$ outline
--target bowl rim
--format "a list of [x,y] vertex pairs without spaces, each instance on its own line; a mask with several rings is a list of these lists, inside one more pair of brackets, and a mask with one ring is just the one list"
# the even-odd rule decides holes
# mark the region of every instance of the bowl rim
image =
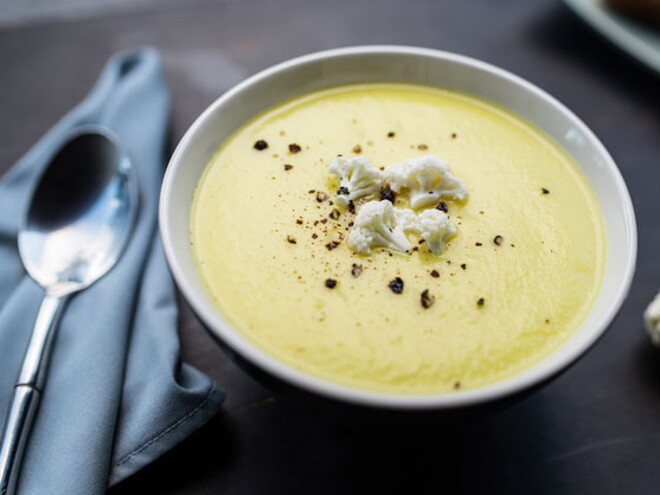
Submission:
[[[470,57],[435,49],[395,45],[364,45],[339,48],[311,53],[276,64],[249,77],[222,94],[195,119],[178,144],[170,160],[163,180],[159,205],[159,227],[166,258],[177,285],[197,316],[212,334],[249,363],[287,383],[312,394],[355,405],[404,411],[409,410],[420,411],[454,409],[502,399],[543,383],[566,369],[575,362],[602,337],[619,311],[632,283],[637,258],[637,230],[632,202],[629,193],[619,169],[601,142],[583,121],[558,100],[532,83],[504,69]],[[363,389],[331,381],[300,370],[276,358],[258,346],[218,314],[219,308],[212,308],[202,302],[177,258],[173,233],[170,229],[173,184],[182,166],[183,159],[194,137],[210,118],[227,102],[248,88],[287,70],[313,62],[317,63],[331,58],[380,55],[393,54],[418,56],[444,60],[492,74],[522,88],[536,98],[544,100],[570,120],[590,141],[610,172],[623,201],[621,205],[626,231],[626,243],[624,275],[609,306],[592,325],[593,329],[558,359],[553,359],[566,344],[562,345],[541,361],[502,380],[472,389],[432,394],[402,394]]]

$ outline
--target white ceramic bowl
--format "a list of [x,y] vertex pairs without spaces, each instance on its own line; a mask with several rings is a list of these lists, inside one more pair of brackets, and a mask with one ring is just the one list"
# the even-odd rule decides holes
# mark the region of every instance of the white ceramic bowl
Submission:
[[[603,334],[619,309],[628,291],[634,270],[637,245],[636,227],[631,200],[617,166],[594,134],[568,109],[548,94],[526,81],[497,67],[459,55],[428,49],[393,46],[364,46],[325,51],[290,60],[252,76],[217,99],[190,127],[173,154],[163,184],[160,205],[160,228],[167,258],[177,284],[197,315],[212,334],[240,362],[259,375],[326,399],[392,411],[431,411],[452,410],[502,400],[540,385],[571,365]],[[604,281],[596,302],[586,319],[573,335],[550,356],[531,368],[502,381],[475,389],[436,395],[404,395],[363,390],[327,381],[300,371],[280,361],[256,346],[230,324],[208,294],[194,263],[189,241],[189,216],[194,190],[210,157],[222,142],[248,120],[280,102],[308,92],[345,84],[365,82],[404,82],[437,86],[469,93],[502,105],[537,125],[566,149],[584,171],[596,193],[603,213],[607,234],[607,260]]]

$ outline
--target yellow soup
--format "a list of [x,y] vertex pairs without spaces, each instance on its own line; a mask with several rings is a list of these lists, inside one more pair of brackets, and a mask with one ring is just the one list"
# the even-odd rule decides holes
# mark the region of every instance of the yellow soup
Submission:
[[[198,267],[210,294],[227,318],[252,341],[288,365],[328,380],[365,389],[410,394],[448,392],[490,384],[534,365],[559,347],[577,328],[595,300],[604,271],[605,237],[599,207],[590,186],[573,161],[555,142],[524,120],[495,105],[464,94],[424,86],[396,84],[365,84],[340,87],[307,95],[270,109],[233,134],[213,156],[198,186],[192,208],[191,240]],[[378,167],[427,154],[435,154],[449,163],[452,173],[464,182],[470,194],[466,202],[445,201],[457,234],[438,257],[431,254],[423,244],[407,254],[378,248],[369,255],[354,254],[346,242],[355,214],[334,205],[338,184],[327,171],[335,156],[362,155]],[[388,285],[398,276],[403,282],[403,291],[397,294]],[[408,206],[403,195],[395,200],[395,206]],[[434,304],[421,304],[424,290]]]

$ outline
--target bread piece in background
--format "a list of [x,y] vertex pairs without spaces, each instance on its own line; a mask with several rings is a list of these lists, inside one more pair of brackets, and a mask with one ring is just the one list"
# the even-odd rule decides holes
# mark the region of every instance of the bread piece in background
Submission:
[[660,26],[660,0],[603,0],[605,4],[620,12],[635,18],[636,19],[656,26]]

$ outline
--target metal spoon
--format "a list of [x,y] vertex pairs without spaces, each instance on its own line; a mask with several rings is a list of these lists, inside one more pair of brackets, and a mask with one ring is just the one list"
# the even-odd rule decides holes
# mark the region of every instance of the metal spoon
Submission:
[[0,495],[14,494],[22,455],[45,381],[48,360],[58,318],[68,298],[74,293],[86,288],[107,273],[119,257],[131,232],[137,207],[136,185],[130,161],[109,132],[100,127],[84,126],[73,130],[47,166],[34,191],[27,214],[18,234],[18,242],[21,259],[29,275],[45,289],[45,295],[38,314],[10,406],[0,448]]

